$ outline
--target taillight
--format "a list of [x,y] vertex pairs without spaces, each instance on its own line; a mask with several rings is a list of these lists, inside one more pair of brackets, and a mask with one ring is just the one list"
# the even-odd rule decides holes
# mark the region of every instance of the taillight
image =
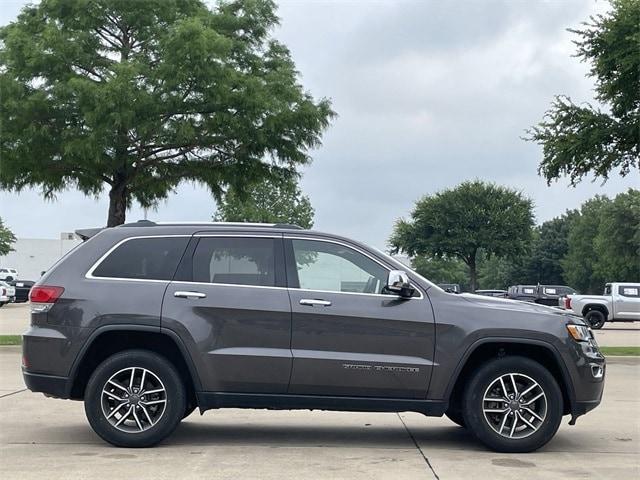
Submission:
[[564,299],[564,303],[565,309],[570,310],[571,308],[571,298],[569,297],[565,297]]
[[31,303],[44,303],[51,304],[55,303],[64,291],[64,287],[54,286],[50,286],[42,285],[40,286],[34,286],[30,291],[29,295],[29,299]]
[[1,288],[1,293],[0,295],[5,296],[7,291],[6,290],[5,288]]

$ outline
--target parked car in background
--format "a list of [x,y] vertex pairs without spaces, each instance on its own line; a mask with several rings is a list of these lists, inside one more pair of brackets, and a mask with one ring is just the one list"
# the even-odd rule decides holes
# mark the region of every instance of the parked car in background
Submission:
[[15,280],[19,278],[17,270],[13,268],[9,268],[4,267],[0,268],[0,280],[6,281],[9,282]]
[[536,303],[556,307],[560,298],[570,295],[577,294],[576,290],[568,286],[560,285],[517,285],[509,287],[507,298],[512,299]]
[[607,322],[640,321],[640,283],[606,283],[603,295],[570,295],[560,300],[560,306],[583,317],[588,324],[594,329],[600,329]]
[[34,281],[24,280],[15,280],[8,283],[15,287],[15,303],[22,303],[27,302],[29,298],[29,294],[31,289],[35,283]]
[[461,293],[461,288],[459,284],[447,283],[444,283],[436,285],[445,291],[451,293]]
[[541,447],[554,436],[565,414],[573,420],[599,405],[604,388],[605,360],[584,320],[562,310],[480,296],[449,294],[389,256],[347,238],[286,225],[224,224],[156,224],[148,221],[84,233],[87,240],[48,271],[31,290],[31,323],[23,338],[23,376],[28,389],[51,396],[84,401],[87,418],[99,437],[117,446],[148,447],[166,438],[191,411],[224,408],[311,409],[400,412],[414,411],[435,417],[445,414],[495,451],[524,453]]
[[6,303],[10,303],[15,302],[15,288],[9,284],[3,281],[0,281],[0,286],[2,295],[0,299],[0,307],[4,306]]
[[476,290],[474,293],[478,295],[493,297],[500,298],[507,298],[507,291],[505,290],[501,290],[493,289],[495,290],[488,289],[484,289],[482,290]]

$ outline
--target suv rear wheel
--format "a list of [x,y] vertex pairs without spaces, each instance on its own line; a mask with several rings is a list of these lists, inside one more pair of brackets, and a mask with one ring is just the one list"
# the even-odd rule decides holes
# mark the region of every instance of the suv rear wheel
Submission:
[[85,412],[91,426],[100,437],[113,445],[125,447],[147,447],[158,443],[172,433],[184,415],[186,407],[186,399],[185,388],[174,366],[163,357],[153,352],[142,350],[128,350],[113,355],[98,366],[90,378],[85,391]]
[[563,409],[562,394],[554,377],[546,368],[529,358],[513,356],[509,356],[488,361],[473,375],[465,391],[463,403],[464,407],[463,413],[466,426],[472,431],[479,440],[492,449],[501,452],[530,452],[543,446],[554,436],[560,425]]

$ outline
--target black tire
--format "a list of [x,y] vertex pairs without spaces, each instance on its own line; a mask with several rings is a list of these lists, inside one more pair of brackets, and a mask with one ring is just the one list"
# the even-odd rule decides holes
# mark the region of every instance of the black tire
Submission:
[[[155,445],[170,435],[180,422],[186,410],[186,395],[185,388],[174,366],[163,357],[153,352],[144,350],[128,350],[113,355],[101,363],[92,374],[86,387],[84,401],[86,416],[93,429],[103,440],[120,447],[147,447]],[[147,370],[145,384],[149,385],[150,380],[160,384],[164,392],[154,393],[157,397],[147,397],[146,402],[152,401],[154,406],[140,401],[145,398],[142,391],[136,395],[125,393],[107,382],[118,375],[125,375],[134,368],[134,378],[137,371],[140,378],[133,381],[134,389],[137,382],[142,383],[142,369]],[[122,411],[127,413],[130,407],[133,413],[118,427],[111,423],[126,415],[117,412],[113,419],[109,420],[105,411],[112,396],[103,397],[103,388],[121,396],[131,396],[130,400],[119,399],[115,404],[124,403]],[[139,408],[150,414],[150,420],[155,420],[154,424],[146,421],[142,411],[139,418],[134,412]],[[157,390],[155,386],[145,387],[139,384],[139,388],[149,391]],[[136,416],[134,425],[127,425],[133,422],[132,416]],[[134,430],[135,428],[145,428],[141,431]],[[122,431],[123,427],[131,431]],[[111,412],[115,408],[110,406]],[[165,409],[160,410],[163,404]]]
[[461,427],[466,428],[466,424],[465,423],[463,414],[461,410],[459,410],[449,409],[445,414],[450,420]]
[[[556,434],[562,418],[563,410],[562,393],[553,375],[543,366],[529,358],[514,356],[507,356],[489,361],[480,367],[470,379],[465,390],[463,401],[464,408],[463,412],[465,424],[481,442],[493,450],[508,453],[519,453],[535,451],[545,445]],[[525,395],[524,402],[528,401],[541,391],[545,394],[528,408],[535,410],[544,404],[544,413],[537,411],[542,419],[539,423],[528,413],[518,407],[513,413],[498,414],[487,413],[483,410],[485,393],[493,398],[496,394],[488,390],[493,385],[500,386],[499,379],[504,375],[510,378],[509,374],[513,374],[517,385],[520,380],[535,382],[539,386]],[[486,405],[488,409],[495,408],[503,409],[506,404],[510,410],[512,404],[490,402]],[[529,428],[522,420],[526,415],[536,429]],[[526,387],[519,387],[519,392],[526,392]],[[493,429],[498,427],[502,434]],[[517,404],[517,399],[513,404]],[[509,432],[513,437],[509,437]],[[512,425],[515,429],[511,430]]]
[[604,325],[606,321],[606,316],[602,311],[598,310],[591,310],[583,317],[589,326],[593,329],[601,329]]

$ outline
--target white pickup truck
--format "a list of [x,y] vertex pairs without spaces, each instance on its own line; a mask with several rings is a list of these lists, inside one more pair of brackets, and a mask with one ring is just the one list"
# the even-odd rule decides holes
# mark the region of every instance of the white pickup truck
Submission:
[[640,321],[640,282],[636,283],[606,283],[603,295],[569,295],[559,299],[559,306],[572,311],[576,314],[584,317],[585,321],[594,329],[600,329],[608,321]]

